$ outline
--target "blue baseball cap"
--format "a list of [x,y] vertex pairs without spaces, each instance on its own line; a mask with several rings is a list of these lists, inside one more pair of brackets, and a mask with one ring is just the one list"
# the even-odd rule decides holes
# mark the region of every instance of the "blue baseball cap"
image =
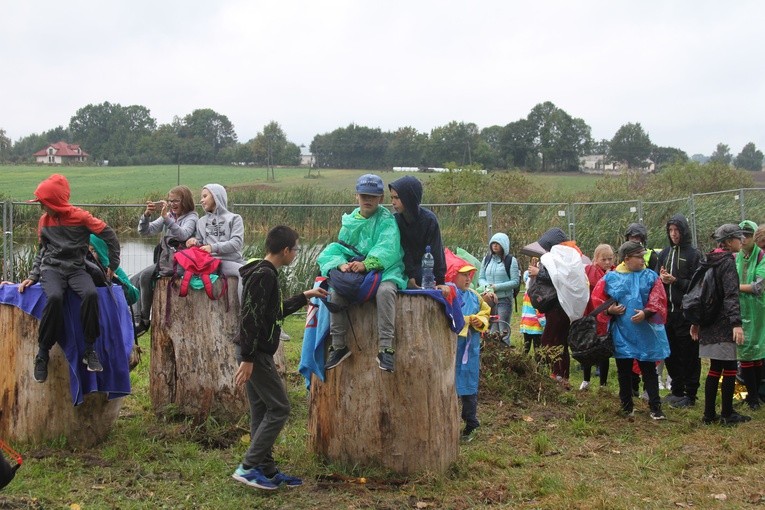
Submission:
[[384,195],[384,189],[383,180],[378,176],[374,174],[364,174],[358,178],[356,185],[356,193],[360,194],[380,196]]

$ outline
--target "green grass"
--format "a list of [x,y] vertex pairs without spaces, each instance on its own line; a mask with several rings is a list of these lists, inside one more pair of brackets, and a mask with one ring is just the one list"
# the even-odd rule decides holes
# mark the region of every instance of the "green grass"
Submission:
[[[209,420],[199,426],[179,418],[154,415],[148,395],[148,356],[132,375],[134,395],[124,400],[122,413],[107,441],[87,451],[71,451],[62,439],[41,444],[14,444],[26,459],[15,480],[0,494],[0,508],[64,508],[77,503],[82,508],[351,508],[363,509],[434,508],[466,509],[479,508],[593,508],[606,509],[657,508],[740,508],[765,502],[765,440],[763,436],[764,411],[755,412],[753,422],[732,429],[701,425],[701,406],[686,410],[667,409],[668,421],[656,423],[649,418],[647,404],[638,398],[634,420],[619,418],[616,373],[613,364],[607,388],[600,390],[562,392],[543,371],[526,372],[533,363],[518,352],[522,339],[515,333],[516,350],[499,352],[494,343],[484,345],[482,391],[479,402],[480,433],[474,441],[460,446],[459,460],[444,474],[424,473],[401,482],[401,477],[380,469],[326,464],[307,451],[307,405],[302,378],[294,373],[300,353],[303,317],[292,318],[285,324],[293,340],[285,344],[288,357],[288,389],[293,408],[291,418],[276,444],[275,455],[283,470],[305,477],[304,487],[267,494],[241,485],[229,478],[247,448],[247,420],[223,425]],[[367,484],[343,483],[326,479],[332,473],[367,478]],[[489,374],[499,380],[501,372],[506,387],[485,383]],[[582,377],[572,362],[572,384],[576,389]],[[148,336],[141,339],[147,352]],[[715,498],[725,493],[725,503]]]
[[[73,166],[53,167],[38,165],[0,166],[0,192],[6,197],[17,201],[30,199],[39,182],[53,173],[60,173],[66,176],[72,188],[72,203],[100,203],[106,200],[139,203],[149,197],[162,198],[168,190],[179,182],[177,166],[169,165],[113,167],[77,167]],[[278,168],[274,170],[275,181],[267,180],[265,168],[212,165],[180,166],[180,183],[189,186],[195,194],[206,184],[215,182],[234,189],[247,186],[287,189],[304,186],[328,190],[353,190],[356,179],[368,171],[356,170],[321,170],[319,176],[308,178],[308,168]],[[348,202],[352,202],[353,197],[349,193]],[[316,169],[311,173],[316,176]]]

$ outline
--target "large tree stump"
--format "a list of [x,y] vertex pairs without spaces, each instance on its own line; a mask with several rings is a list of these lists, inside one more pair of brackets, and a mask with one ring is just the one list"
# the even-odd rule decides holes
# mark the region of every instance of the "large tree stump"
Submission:
[[71,446],[85,448],[98,444],[106,438],[118,416],[122,403],[122,398],[108,400],[105,393],[91,393],[85,396],[84,401],[80,406],[73,407],[69,383],[69,366],[61,348],[57,344],[50,352],[48,380],[43,384],[35,382],[33,376],[33,361],[37,350],[38,320],[12,305],[0,304],[0,438],[21,442],[27,441],[36,442],[65,436]]
[[349,311],[352,328],[348,334],[348,345],[352,352],[352,356],[327,374],[324,384],[315,375],[312,379],[308,423],[310,448],[324,458],[350,465],[379,465],[402,474],[408,474],[420,471],[445,472],[458,455],[460,423],[455,386],[456,335],[448,329],[447,321],[436,301],[426,296],[400,294],[397,298],[395,345],[395,372],[389,373],[379,369],[377,363],[378,342],[376,305],[372,303],[351,307]]
[[[235,421],[249,411],[244,391],[235,387],[235,375],[237,368],[234,339],[238,332],[239,306],[236,294],[237,282],[235,278],[229,278],[229,308],[227,312],[224,298],[216,301],[208,298],[204,291],[189,290],[187,297],[179,297],[177,288],[171,289],[170,302],[170,320],[165,322],[165,313],[167,306],[167,287],[171,278],[162,278],[157,281],[152,308],[150,384],[151,402],[155,410],[161,413],[172,407],[174,412],[190,417],[200,422],[211,416],[221,421]],[[277,365],[281,364],[283,378],[284,356],[281,344],[274,358]],[[220,284],[216,281],[214,288],[216,297],[220,292]]]

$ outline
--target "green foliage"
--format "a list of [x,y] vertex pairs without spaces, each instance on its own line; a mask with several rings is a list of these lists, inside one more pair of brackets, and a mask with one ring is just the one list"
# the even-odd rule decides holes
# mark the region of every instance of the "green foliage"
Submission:
[[755,144],[749,141],[743,148],[741,152],[734,160],[734,165],[738,168],[753,171],[761,171],[763,166],[763,152],[755,148]]
[[609,157],[612,161],[621,162],[626,162],[628,168],[640,168],[646,165],[644,162],[651,154],[652,144],[648,135],[643,129],[640,123],[628,123],[619,128],[610,143],[610,148]]
[[728,145],[722,143],[718,143],[715,150],[710,157],[709,161],[713,163],[728,165],[732,162],[732,156]]

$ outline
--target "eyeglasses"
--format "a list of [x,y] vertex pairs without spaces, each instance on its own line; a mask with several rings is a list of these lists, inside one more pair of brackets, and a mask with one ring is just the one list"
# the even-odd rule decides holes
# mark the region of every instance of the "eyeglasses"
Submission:
[[176,199],[173,199],[166,201],[170,204],[177,204],[181,203],[181,200]]

